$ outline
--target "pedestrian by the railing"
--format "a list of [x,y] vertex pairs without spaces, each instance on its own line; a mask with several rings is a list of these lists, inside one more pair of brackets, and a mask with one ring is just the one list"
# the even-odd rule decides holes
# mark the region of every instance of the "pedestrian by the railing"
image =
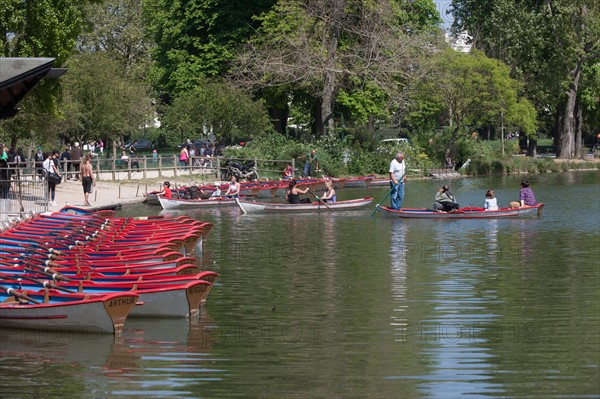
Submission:
[[70,173],[71,167],[71,154],[70,147],[66,146],[64,150],[61,154],[59,159],[61,164],[62,164],[64,175],[65,173],[65,179],[70,180],[71,177],[69,171]]
[[52,181],[50,177],[51,174],[55,174],[60,177],[60,173],[58,167],[58,163],[59,151],[55,149],[51,152],[43,163],[43,169],[45,170],[48,183],[48,194],[49,196],[48,201],[48,205],[52,206],[56,206],[57,204],[55,200],[56,188],[56,182]]
[[43,162],[44,162],[46,158],[44,154],[43,153],[42,148],[43,147],[39,146],[37,148],[37,152],[34,157],[35,168],[38,175],[38,177],[41,181],[43,178]]
[[75,180],[79,180],[79,173],[81,160],[83,156],[83,151],[80,147],[79,142],[74,142],[74,146],[71,150],[72,167],[74,172],[75,172]]

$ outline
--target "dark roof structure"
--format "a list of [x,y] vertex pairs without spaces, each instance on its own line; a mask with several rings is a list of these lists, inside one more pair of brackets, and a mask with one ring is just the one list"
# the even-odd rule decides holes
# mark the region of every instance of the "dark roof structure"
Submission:
[[13,116],[18,112],[17,104],[43,77],[60,77],[67,69],[63,69],[51,68],[54,62],[54,58],[0,58],[0,119],[4,119]]

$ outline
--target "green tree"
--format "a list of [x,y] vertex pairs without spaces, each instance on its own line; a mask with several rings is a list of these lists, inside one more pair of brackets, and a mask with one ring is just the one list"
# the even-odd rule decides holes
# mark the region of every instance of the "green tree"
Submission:
[[69,71],[63,79],[64,93],[63,115],[57,122],[57,127],[70,137],[83,142],[100,138],[107,138],[113,142],[113,155],[116,155],[117,144],[121,143],[124,135],[134,134],[149,123],[153,115],[150,98],[146,95],[146,86],[129,78],[125,74],[122,64],[106,52],[93,52],[79,55],[71,58],[67,64]]
[[79,52],[100,52],[107,51],[124,65],[127,75],[134,79],[145,79],[148,72],[150,61],[150,51],[152,43],[148,38],[145,31],[145,22],[143,18],[142,2],[138,0],[105,0],[100,2],[90,3],[85,8],[85,28],[77,42],[77,48]]
[[496,0],[492,2],[485,0],[453,0],[453,8],[456,30],[468,30],[473,37],[474,44],[485,51],[489,56],[501,59],[511,66],[516,77],[528,83],[527,91],[540,113],[553,120],[553,129],[559,157],[570,158],[582,155],[576,151],[581,148],[581,132],[575,132],[582,125],[577,122],[579,110],[578,101],[581,90],[582,72],[587,64],[595,62],[600,56],[600,3],[595,0],[550,0],[544,1]]
[[228,83],[208,81],[176,96],[171,105],[166,106],[162,120],[165,129],[177,131],[185,138],[207,137],[213,133],[218,141],[233,142],[240,138],[261,134],[268,130],[270,126],[269,118],[263,103],[252,99],[248,94]]
[[425,127],[433,127],[429,121],[435,121],[448,127],[448,135],[446,141],[445,157],[452,157],[456,143],[462,139],[469,139],[471,132],[490,123],[506,123],[519,128],[527,134],[534,133],[537,126],[535,110],[528,100],[519,96],[523,86],[509,76],[509,68],[500,61],[488,58],[482,52],[475,50],[470,54],[461,53],[451,49],[447,49],[432,59],[431,73],[413,87],[410,96],[413,106],[406,119],[413,125]]
[[250,37],[258,23],[253,17],[270,8],[275,0],[182,0],[175,2],[168,0],[145,0],[144,11],[148,23],[147,28],[155,44],[152,50],[153,59],[150,78],[161,95],[168,100],[170,96],[192,89],[197,85],[199,79],[223,74],[228,68],[228,64],[232,59],[235,47]]
[[[63,66],[73,51],[75,42],[82,29],[83,19],[83,9],[91,0],[3,0],[0,4],[0,54],[4,57],[48,57],[55,58],[55,66]],[[56,135],[49,131],[49,122],[55,117],[59,84],[52,80],[44,80],[38,84],[20,104],[21,112],[15,120],[3,122],[3,129],[10,138],[12,146],[17,145],[17,140],[31,140],[31,143],[52,140]]]

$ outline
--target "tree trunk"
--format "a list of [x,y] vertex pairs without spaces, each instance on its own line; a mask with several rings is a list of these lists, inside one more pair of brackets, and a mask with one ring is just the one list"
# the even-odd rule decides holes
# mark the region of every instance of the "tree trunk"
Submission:
[[373,133],[375,130],[375,120],[374,115],[370,114],[368,117],[367,127],[367,131],[371,133]]
[[268,112],[272,122],[273,127],[278,133],[285,134],[287,130],[287,122],[289,115],[289,109],[287,106],[284,108],[268,108]]
[[323,126],[327,128],[327,133],[335,137],[333,112],[334,94],[336,90],[337,80],[337,51],[340,34],[340,26],[345,10],[345,0],[333,0],[331,10],[329,33],[325,40],[324,46],[327,53],[325,63],[325,72],[323,89],[322,90],[321,119]]
[[582,60],[578,58],[576,67],[570,72],[571,80],[567,92],[567,101],[564,113],[564,119],[562,129],[560,133],[560,137],[559,146],[557,150],[557,157],[559,158],[572,159],[575,155],[575,109],[578,91],[578,86],[581,74]]
[[580,100],[576,100],[575,119],[575,157],[579,159],[585,159],[585,152],[583,151],[582,128],[582,108]]
[[317,138],[322,136],[324,132],[324,128],[322,114],[322,108],[320,99],[315,99],[313,107],[313,121],[314,119],[313,133]]

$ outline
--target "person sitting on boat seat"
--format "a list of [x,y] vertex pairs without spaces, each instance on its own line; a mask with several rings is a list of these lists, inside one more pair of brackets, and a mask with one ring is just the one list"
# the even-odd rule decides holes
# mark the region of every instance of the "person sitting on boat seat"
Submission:
[[160,196],[164,196],[164,198],[168,198],[168,199],[172,198],[172,192],[170,188],[170,183],[169,181],[165,181],[163,184],[163,190],[159,193],[156,195]]
[[333,183],[329,180],[325,182],[325,192],[321,199],[324,202],[331,203],[335,203],[336,201],[336,193],[333,187]]
[[438,212],[452,212],[457,210],[461,206],[455,202],[455,198],[451,193],[448,186],[444,185],[436,193],[433,205],[434,210]]
[[240,185],[237,181],[237,180],[236,176],[232,176],[227,190],[223,195],[224,197],[233,198],[237,198],[239,197],[240,189]]
[[211,197],[221,197],[221,193],[220,184],[219,182],[215,182],[215,189],[211,195]]
[[298,188],[296,180],[291,180],[286,191],[286,197],[287,201],[291,204],[309,203],[311,202],[309,198],[300,199],[299,194],[306,194],[309,190],[309,186],[303,190]]
[[514,201],[510,203],[510,208],[514,209],[519,208],[531,206],[535,206],[537,204],[535,196],[527,180],[521,180],[520,199],[519,201]]
[[488,189],[485,196],[484,208],[486,212],[487,211],[498,210],[497,199],[496,199],[494,191],[492,189]]

